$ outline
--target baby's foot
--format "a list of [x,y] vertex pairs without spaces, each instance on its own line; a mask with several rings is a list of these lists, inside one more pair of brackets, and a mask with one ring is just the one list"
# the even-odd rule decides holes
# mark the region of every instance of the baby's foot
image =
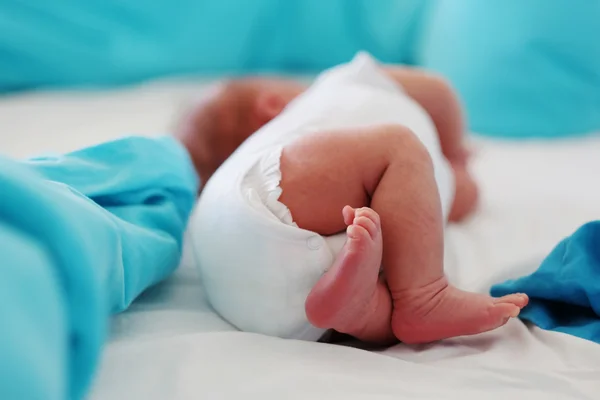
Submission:
[[448,284],[446,278],[442,278],[429,285],[418,289],[411,289],[398,293],[393,294],[394,307],[392,319],[392,328],[396,337],[406,343],[425,343],[452,337],[477,334],[498,328],[503,325],[511,318],[517,317],[521,309],[528,304],[528,297],[524,294],[513,294],[499,298],[495,298],[485,295],[462,291]]
[[343,211],[344,221],[348,225],[346,244],[332,266],[314,286],[305,303],[307,317],[314,326],[330,329],[349,334],[365,341],[386,342],[393,338],[390,325],[391,307],[391,298],[386,285],[378,280],[382,254],[382,233],[378,214],[368,208],[354,209],[346,205]]

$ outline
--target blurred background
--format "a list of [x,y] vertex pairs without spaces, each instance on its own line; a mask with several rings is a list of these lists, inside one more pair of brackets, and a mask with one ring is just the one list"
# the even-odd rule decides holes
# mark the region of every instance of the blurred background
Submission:
[[[382,62],[415,66],[443,75],[457,90],[465,107],[469,131],[477,137],[472,166],[481,189],[482,205],[475,216],[463,224],[450,226],[446,238],[446,269],[450,277],[465,288],[482,291],[497,283],[539,263],[559,240],[585,222],[600,219],[598,174],[600,163],[600,0],[0,0],[0,154],[18,157],[71,150],[131,134],[152,135],[171,132],[182,111],[216,79],[249,74],[275,74],[298,77],[313,76],[325,68],[350,60],[357,51],[366,50]],[[114,321],[108,352],[93,398],[148,398],[148,394],[180,393],[187,383],[194,398],[226,381],[198,379],[208,358],[198,357],[201,341],[168,342],[177,333],[222,331],[222,326],[203,299],[199,277],[180,268],[177,276]],[[513,355],[497,354],[490,358],[496,375],[497,360],[510,360],[504,367],[514,378]],[[568,357],[565,369],[584,360]],[[257,365],[254,359],[247,364],[254,375]],[[216,348],[210,335],[206,351]],[[550,349],[546,342],[529,348]],[[557,352],[549,357],[533,357],[538,360],[556,359]],[[587,371],[579,382],[589,383]],[[560,377],[553,368],[549,379]],[[592,354],[582,346],[580,353]],[[238,366],[238,357],[229,360]]]
[[291,74],[313,74],[325,68],[349,60],[357,50],[366,50],[383,62],[409,64],[438,72],[450,80],[460,93],[466,107],[470,129],[481,134],[512,138],[558,137],[590,133],[600,128],[600,45],[598,39],[600,0],[201,0],[54,0],[1,0],[0,5],[0,92],[4,97],[33,90],[64,90],[119,87],[165,77],[208,78],[232,75],[266,73]]

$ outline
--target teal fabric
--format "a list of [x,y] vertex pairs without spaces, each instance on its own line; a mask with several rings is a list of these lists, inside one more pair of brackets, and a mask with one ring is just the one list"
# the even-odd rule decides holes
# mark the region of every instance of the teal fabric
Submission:
[[233,74],[270,71],[313,72],[350,59],[359,49],[368,48],[379,59],[392,62],[409,61],[412,44],[428,0],[363,0],[197,0],[153,1],[135,0],[73,1],[5,0],[0,3],[0,91],[16,90],[49,86],[113,85],[173,74]]
[[600,221],[592,221],[582,226],[574,233],[559,243],[544,260],[536,271],[527,276],[494,285],[491,290],[491,294],[498,297],[514,293],[526,293],[531,298],[528,306],[524,308],[518,318],[529,321],[543,329],[566,333],[592,341],[600,344]]
[[175,141],[169,138],[153,139],[129,138],[93,147],[63,156],[42,158],[21,162],[0,157],[0,321],[0,399],[76,400],[83,397],[92,378],[106,334],[108,314],[123,311],[146,288],[164,278],[176,268],[180,257],[183,233],[197,193],[198,181],[186,151]]
[[600,130],[600,43],[597,39],[600,16],[600,2],[594,0],[539,0],[285,0],[177,0],[173,1],[115,0],[64,0],[50,1],[28,0],[5,0],[0,3],[0,92],[46,87],[110,86],[170,75],[236,75],[246,73],[312,73],[348,60],[359,50],[366,50],[382,62],[414,64],[441,73],[453,83],[465,103],[470,129],[485,134],[512,138],[565,136]]
[[480,133],[513,138],[530,137],[556,137],[600,130],[600,43],[598,39],[600,15],[600,1],[590,0],[455,0],[449,1],[437,0],[430,12],[417,59],[418,64],[445,75],[459,91],[467,109],[471,129]]

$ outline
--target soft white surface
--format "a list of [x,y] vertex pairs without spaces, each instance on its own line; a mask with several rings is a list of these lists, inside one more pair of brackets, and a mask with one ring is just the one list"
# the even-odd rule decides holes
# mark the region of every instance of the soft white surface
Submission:
[[[566,335],[542,331],[515,321],[492,333],[425,346],[397,346],[384,351],[368,351],[347,347],[276,339],[238,332],[213,313],[207,304],[188,251],[180,269],[168,281],[146,292],[127,313],[114,318],[110,339],[91,398],[96,399],[319,399],[508,399],[597,399],[600,392],[600,346]],[[447,237],[447,269],[451,279],[467,289],[486,290],[492,282],[530,272],[555,243],[585,221],[600,218],[600,188],[597,177],[600,166],[600,137],[550,143],[507,143],[477,140],[474,168],[482,186],[483,204],[478,214],[463,225],[449,227]],[[110,92],[88,93],[42,93],[0,98],[0,152],[20,157],[45,151],[64,151],[131,133],[152,134],[169,131],[181,106],[201,92],[202,84],[160,83]]]

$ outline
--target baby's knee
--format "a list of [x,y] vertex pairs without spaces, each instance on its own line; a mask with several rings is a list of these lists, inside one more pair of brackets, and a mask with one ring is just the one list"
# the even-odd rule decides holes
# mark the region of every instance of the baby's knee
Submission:
[[405,163],[428,165],[432,164],[430,153],[422,142],[415,134],[412,130],[405,126],[401,125],[385,125],[375,129],[374,135],[378,138],[379,143],[390,162],[401,161]]

